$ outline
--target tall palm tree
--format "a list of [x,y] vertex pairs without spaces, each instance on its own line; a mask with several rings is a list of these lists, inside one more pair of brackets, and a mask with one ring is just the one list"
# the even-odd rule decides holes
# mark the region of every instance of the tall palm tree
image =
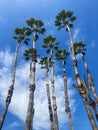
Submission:
[[73,29],[73,24],[71,23],[77,19],[75,18],[77,17],[73,16],[73,12],[71,11],[62,10],[56,17],[55,24],[55,26],[58,26],[58,30],[63,29],[61,28],[65,28],[69,35],[70,41],[70,47],[72,55],[73,65],[75,74],[76,80],[78,84],[78,89],[81,96],[85,105],[88,116],[92,127],[92,129],[96,129],[97,130],[97,126],[92,113],[91,112],[89,105],[86,99],[86,92],[82,84],[78,70],[77,65],[77,61],[75,53],[75,49],[74,48],[72,35],[71,30],[72,27]]
[[[89,105],[92,107],[93,111],[94,109],[94,114],[95,114],[97,121],[98,119],[98,112],[97,114],[95,103],[93,99],[91,98],[90,93],[89,85],[85,79],[85,78],[82,80],[81,81],[83,86],[86,92],[86,102],[84,101],[86,106],[86,110],[89,114],[89,116],[88,117],[91,123],[95,123],[96,122],[94,118],[90,109]],[[97,130],[97,127],[92,126],[92,129]],[[73,84],[74,87],[77,88],[78,88],[78,85]],[[88,106],[88,102],[89,104]]]
[[29,38],[27,38],[25,37],[29,35],[30,34],[26,31],[29,29],[23,28],[16,28],[15,31],[16,36],[13,37],[17,42],[18,43],[16,49],[14,58],[14,62],[12,74],[11,83],[9,87],[8,93],[6,99],[4,108],[2,114],[0,118],[0,130],[1,130],[6,116],[8,109],[9,106],[12,98],[14,87],[15,81],[16,71],[17,61],[19,49],[22,42],[25,42],[23,43],[28,44]]
[[42,57],[40,61],[41,67],[43,70],[44,68],[46,72],[45,76],[46,74],[46,89],[48,102],[48,106],[50,119],[50,130],[54,130],[53,125],[53,112],[52,108],[51,103],[50,91],[48,77],[49,65],[49,61],[48,57]]
[[47,53],[50,53],[50,59],[51,73],[51,80],[52,94],[53,107],[54,121],[54,130],[58,130],[59,129],[58,122],[57,108],[56,99],[55,91],[54,76],[54,60],[53,62],[54,49],[55,49],[59,48],[56,46],[60,43],[56,42],[56,38],[50,35],[48,36],[45,38],[44,38],[43,42],[44,40],[43,48],[47,48]]
[[26,54],[24,54],[28,59],[28,57],[31,53],[31,57],[30,70],[30,88],[29,101],[28,106],[26,119],[25,126],[25,130],[32,130],[33,125],[34,109],[34,100],[35,84],[35,80],[36,66],[36,62],[37,62],[36,58],[37,54],[36,47],[36,41],[37,41],[39,37],[38,38],[38,34],[44,34],[45,31],[44,24],[41,20],[37,20],[33,18],[31,18],[25,22],[28,24],[30,32],[33,33],[33,43],[32,48],[26,51]]
[[65,68],[66,60],[69,54],[66,50],[57,50],[56,54],[55,52],[56,60],[61,60],[62,62],[63,76],[64,83],[64,87],[65,101],[65,110],[67,114],[70,125],[71,130],[75,130],[74,129],[72,118],[70,109],[69,104],[68,93],[67,82],[66,69]]
[[95,86],[93,81],[93,77],[92,79],[90,72],[88,68],[87,61],[86,63],[85,56],[86,52],[84,51],[88,50],[86,48],[86,44],[85,44],[81,41],[79,42],[74,42],[75,53],[76,55],[79,54],[81,55],[83,61],[86,71],[88,80],[88,84],[87,84],[84,86],[90,85],[86,88],[90,88],[89,92],[91,90],[92,91],[94,95],[95,101],[90,97],[90,94],[89,97],[89,103],[92,108],[93,109],[96,116],[97,121],[98,119],[98,113],[96,108],[98,105],[98,98],[96,92]]
[[95,101],[91,98],[91,92],[90,85],[88,81],[85,77],[84,75],[84,80],[83,78],[82,83],[86,90],[87,95],[87,99],[89,103],[89,104],[92,108],[96,117],[96,118],[98,122],[98,114]]
[[86,43],[85,45],[81,40],[80,42],[76,42],[74,43],[75,53],[76,55],[79,54],[81,55],[83,61],[86,71],[88,78],[90,86],[91,89],[94,95],[95,100],[97,105],[98,105],[98,97],[96,93],[95,85],[94,84],[93,79],[89,70],[87,63],[85,59],[86,49],[87,51],[86,47]]

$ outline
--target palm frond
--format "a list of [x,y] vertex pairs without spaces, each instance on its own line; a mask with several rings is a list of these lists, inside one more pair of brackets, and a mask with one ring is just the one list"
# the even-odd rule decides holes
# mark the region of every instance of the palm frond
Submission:
[[78,85],[77,84],[73,84],[71,85],[75,88],[78,88]]
[[86,48],[86,44],[84,42],[80,41],[81,42],[74,42],[74,47],[76,55],[77,54],[82,53],[83,55],[87,54],[85,53],[87,49]]
[[28,19],[30,20],[26,20],[26,23],[32,28],[35,21],[35,19],[33,18]]
[[39,31],[40,34],[44,34],[46,30],[45,28],[41,28]]
[[24,41],[24,42],[27,46],[30,40],[29,38],[26,38]]
[[[32,32],[36,31],[36,32],[40,34],[44,34],[45,32],[45,28],[43,28],[44,24],[41,20],[36,19],[32,18],[31,18],[25,22],[32,28]],[[30,30],[27,32],[30,33]]]
[[[76,19],[77,18],[73,15],[73,11],[67,11],[63,9],[60,13],[58,13],[57,17],[56,15],[55,26],[58,26],[58,30],[59,30],[65,27],[66,24],[68,24],[70,28],[74,28],[73,27],[72,21],[73,23]],[[66,30],[68,31],[67,28]]]
[[50,53],[50,49],[47,49],[46,52],[48,55]]

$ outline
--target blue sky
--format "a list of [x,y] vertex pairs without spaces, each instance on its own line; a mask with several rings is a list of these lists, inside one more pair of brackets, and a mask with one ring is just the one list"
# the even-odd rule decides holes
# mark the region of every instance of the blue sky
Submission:
[[[88,50],[87,51],[86,59],[93,77],[95,80],[95,85],[98,86],[98,82],[97,78],[98,72],[97,65],[98,67],[98,58],[97,53],[98,45],[97,41],[98,35],[97,29],[98,30],[98,1],[96,0],[90,1],[92,0],[81,0],[83,1],[75,0],[18,0],[0,0],[0,85],[0,114],[1,114],[6,96],[8,88],[10,84],[11,78],[11,74],[13,62],[13,58],[15,50],[17,44],[12,38],[14,34],[14,29],[17,27],[22,27],[26,26],[26,20],[32,17],[43,20],[47,29],[47,31],[44,36],[44,37],[50,34],[57,37],[57,41],[60,41],[63,48],[66,46],[69,50],[68,43],[69,45],[68,34],[63,30],[58,32],[56,27],[54,25],[55,16],[63,9],[68,10],[72,10],[77,18],[77,20],[74,24],[75,26],[73,30],[72,29],[73,37],[74,41],[78,41],[83,40],[87,45]],[[13,97],[4,125],[3,130],[20,130],[24,129],[24,125],[26,114],[26,110],[28,101],[29,89],[28,90],[29,84],[29,63],[24,61],[22,54],[27,47],[23,45],[20,49],[18,61],[16,80],[15,85],[15,89]],[[37,65],[37,72],[36,79],[37,85],[35,95],[35,108],[34,129],[37,130],[49,130],[49,120],[48,115],[47,102],[45,90],[45,82],[43,72],[43,70],[41,70],[39,65]],[[77,90],[72,88],[71,84],[74,78],[72,77],[73,73],[73,69],[71,63],[70,65],[70,59],[67,64],[67,69],[68,81],[70,100],[70,104],[72,112],[75,130],[91,130],[91,128],[83,105],[80,97],[78,94]],[[57,79],[56,84],[55,82],[56,87],[56,91],[58,108],[59,120],[59,124],[60,130],[70,130],[66,116],[64,112],[64,101],[63,88],[63,84],[61,72],[57,63],[56,65],[56,72],[55,79]],[[43,37],[41,35],[37,45],[38,52],[43,55],[43,50],[40,50]],[[82,66],[81,64],[79,69],[82,76],[83,75],[82,70]],[[97,92],[98,94],[98,87]]]

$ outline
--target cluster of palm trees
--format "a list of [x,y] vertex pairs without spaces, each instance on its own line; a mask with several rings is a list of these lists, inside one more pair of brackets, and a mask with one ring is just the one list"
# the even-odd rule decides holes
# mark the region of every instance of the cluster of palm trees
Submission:
[[[70,11],[62,10],[56,17],[55,22],[55,26],[57,26],[58,30],[65,29],[69,36],[70,41],[69,44],[70,48],[70,52],[69,52],[65,49],[60,49],[59,44],[60,43],[56,41],[56,37],[49,35],[43,39],[43,43],[42,47],[46,49],[46,54],[45,56],[40,58],[40,60],[39,64],[41,64],[41,68],[46,70],[45,71],[46,81],[46,86],[47,100],[49,113],[50,123],[50,130],[59,130],[58,114],[57,110],[57,106],[55,88],[55,71],[54,66],[55,68],[55,62],[59,61],[62,63],[62,67],[64,86],[64,90],[65,100],[64,98],[65,106],[65,111],[67,114],[71,130],[74,130],[74,123],[73,123],[71,111],[69,103],[69,99],[67,81],[67,73],[66,67],[67,59],[71,52],[74,71],[75,73],[76,84],[73,84],[74,87],[76,87],[82,99],[89,119],[91,126],[92,130],[96,130],[98,129],[97,125],[98,117],[98,98],[96,92],[96,90],[93,79],[91,75],[87,64],[85,59],[86,49],[86,44],[81,41],[77,42],[74,42],[73,39],[71,29],[75,26],[71,23],[77,20],[72,11]],[[23,54],[26,60],[30,60],[30,73],[29,100],[28,104],[27,113],[25,124],[25,130],[31,130],[33,129],[34,109],[35,111],[34,104],[34,93],[36,88],[36,84],[35,80],[36,76],[36,70],[37,56],[38,56],[37,52],[36,43],[39,38],[40,34],[44,34],[45,32],[44,23],[40,20],[35,19],[33,17],[26,21],[26,22],[28,26],[20,29],[21,28],[16,28],[15,31],[16,36],[12,37],[18,42],[15,54],[13,69],[11,84],[9,88],[5,103],[0,119],[0,130],[2,129],[8,108],[12,98],[13,94],[15,80],[16,70],[17,63],[18,53],[21,43],[25,43],[27,45],[30,41],[30,36],[33,35],[32,44],[31,48],[27,50],[25,50],[24,54]],[[79,53],[83,61],[87,77],[88,78],[82,77],[81,77],[79,72],[77,56]],[[49,74],[51,74],[51,81],[49,81]],[[51,84],[49,87],[49,82],[51,82]]]

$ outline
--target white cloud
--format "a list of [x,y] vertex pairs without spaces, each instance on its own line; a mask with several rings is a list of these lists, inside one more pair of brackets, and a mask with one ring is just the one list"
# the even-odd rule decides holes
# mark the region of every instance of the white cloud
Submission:
[[[48,27],[48,32],[46,31],[47,36],[48,35],[51,34],[49,35],[54,35],[55,33],[54,20],[55,19],[51,18],[49,19],[45,19],[43,20],[46,27],[47,29]],[[51,28],[53,29],[50,29]]]
[[78,28],[76,28],[73,35],[73,40],[76,41],[76,39],[77,39],[80,32],[80,29]]
[[53,26],[54,25],[54,21],[53,18],[47,19],[49,20],[45,19],[44,22],[47,27],[48,26]]
[[7,51],[1,51],[0,53],[0,57],[1,61],[0,59],[0,64],[4,66],[9,67],[12,65],[13,57],[13,56],[9,50],[5,50]]
[[[15,115],[17,115],[17,117],[23,121],[25,121],[27,109],[29,92],[29,63],[23,63],[23,61],[21,61],[21,66],[18,66],[17,69],[15,85],[14,93],[13,96],[12,101],[9,108],[9,112],[10,112]],[[37,130],[40,130],[40,127],[45,129],[49,129],[49,118],[47,102],[46,86],[45,85],[44,73],[43,70],[40,69],[40,65],[37,64],[36,75],[36,81],[35,100],[35,106],[34,125],[35,126]],[[0,67],[0,84],[1,82],[0,89],[0,96],[1,100],[0,103],[1,105],[4,104],[4,103],[8,89],[11,79],[11,75],[10,71],[13,59],[13,54],[10,53],[10,51],[3,52],[3,50],[0,54],[2,54],[0,60],[1,60],[0,63],[1,63],[4,65]],[[62,124],[66,124],[67,120],[65,112],[64,98],[64,94],[63,89],[64,91],[63,85],[63,81],[62,76],[58,75],[54,77],[56,78],[55,84],[57,100],[58,112],[59,123]],[[68,83],[70,100],[70,104],[72,111],[73,114],[75,110],[75,100],[72,96],[76,93],[70,87],[70,86],[72,82],[70,78],[68,81]],[[2,60],[3,57],[4,55],[4,59],[5,60]],[[9,65],[5,65],[8,63],[9,61]],[[5,57],[4,54],[5,54],[6,54]],[[11,124],[12,126],[14,125],[12,124]],[[14,124],[15,125],[18,123]],[[6,82],[6,86],[5,84]]]

